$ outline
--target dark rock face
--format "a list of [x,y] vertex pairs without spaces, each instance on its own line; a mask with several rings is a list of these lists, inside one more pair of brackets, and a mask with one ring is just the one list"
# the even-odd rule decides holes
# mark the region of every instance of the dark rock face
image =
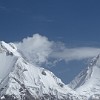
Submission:
[[[60,99],[58,98],[54,95],[52,95],[44,94],[43,97],[34,98],[32,95],[27,95],[29,94],[22,96],[21,94],[21,100],[75,100],[73,98],[68,96],[68,97],[65,98],[64,96],[63,99]],[[4,95],[4,98],[0,99],[1,100],[20,100],[18,98],[13,95]],[[78,98],[77,100],[79,100]]]
[[4,97],[5,98],[1,99],[0,100],[19,100],[13,96],[8,95],[4,95]]
[[[1,99],[0,100],[19,100],[19,99],[11,95],[4,95],[5,98]],[[22,95],[21,100],[38,100],[33,98],[34,97],[25,96],[23,97]]]

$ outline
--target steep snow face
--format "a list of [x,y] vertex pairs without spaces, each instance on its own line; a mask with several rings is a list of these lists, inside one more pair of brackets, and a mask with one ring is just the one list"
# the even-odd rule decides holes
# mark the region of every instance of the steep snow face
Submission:
[[4,53],[0,53],[0,59],[1,57],[0,62],[0,81],[1,83],[2,79],[4,79],[11,71],[14,66],[15,62],[16,62],[17,58],[11,55],[6,54],[8,53],[2,52]]
[[42,68],[36,67],[35,66],[30,64],[26,62],[25,62],[22,58],[18,59],[15,65],[15,69],[14,70],[10,75],[9,77],[10,77],[8,89],[7,88],[6,94],[11,95],[14,93],[19,99],[21,99],[20,95],[22,91],[23,92],[25,96],[26,90],[36,99],[41,98],[43,96],[48,94],[49,97],[49,95],[56,96],[56,98],[62,99],[67,98],[67,93],[71,93],[76,95],[71,89],[67,87],[68,88],[63,87],[65,86],[61,81],[60,79],[59,79],[51,72]]
[[65,86],[65,84],[51,72],[43,68],[41,68],[37,66],[30,64],[21,57],[20,53],[18,53],[17,48],[12,43],[8,44],[4,42],[0,42],[0,78],[0,93],[1,99],[4,98],[2,99],[6,100],[6,98],[9,98],[14,100],[14,98],[17,98],[19,100],[68,100],[66,99],[70,100],[74,99],[75,100],[82,100],[80,99],[79,99],[78,94],[67,86]]
[[[2,86],[3,88],[7,82],[8,77],[9,73],[13,70],[15,62],[17,61],[18,57],[15,56],[14,55],[15,50],[16,51],[14,47],[9,45],[12,45],[10,44],[6,44],[6,43],[2,41],[1,43],[0,41],[0,92],[2,90]],[[18,56],[18,54],[16,55]]]
[[[98,97],[96,96],[100,97],[100,55],[96,56],[98,57],[93,58],[87,68],[78,75],[69,85],[70,87],[76,90],[79,94],[84,95],[88,97],[94,96],[93,97],[95,96]],[[100,100],[98,99],[94,98],[96,99],[94,100]],[[91,98],[90,100],[92,100]]]
[[[11,45],[4,43],[6,42],[0,42],[0,82],[9,74],[14,66],[15,62],[16,62],[17,58],[16,56],[13,56],[13,53],[15,49],[10,46]],[[12,51],[13,51],[13,52],[12,53]]]

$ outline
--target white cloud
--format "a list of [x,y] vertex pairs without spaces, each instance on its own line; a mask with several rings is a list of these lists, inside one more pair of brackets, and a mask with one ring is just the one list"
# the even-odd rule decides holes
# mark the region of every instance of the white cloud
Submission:
[[57,58],[67,61],[76,60],[80,60],[93,57],[98,55],[100,52],[100,48],[86,47],[79,47],[77,48],[69,48],[71,49],[66,48],[61,51],[55,52],[51,55],[53,58]]
[[[67,62],[69,61],[76,60],[80,60],[96,56],[100,53],[100,48],[90,47],[81,47],[71,48],[67,48],[64,44],[59,42],[60,43],[57,43],[53,41],[49,41],[47,37],[39,35],[40,34],[35,34],[31,37],[28,37],[23,39],[23,41],[18,43],[17,46],[20,52],[22,52],[23,56],[29,61],[36,64],[40,64],[44,63],[51,64],[52,66],[51,62],[47,61],[50,60],[55,64],[56,62],[57,64],[57,61],[63,60]],[[54,60],[51,60],[52,58]]]
[[24,38],[23,41],[17,44],[18,49],[21,51],[25,58],[26,56],[27,60],[33,62],[31,63],[36,63],[40,64],[46,62],[49,56],[49,55],[52,51],[52,49],[51,48],[53,43],[49,41],[47,37],[39,35],[40,34],[36,34],[31,37]]

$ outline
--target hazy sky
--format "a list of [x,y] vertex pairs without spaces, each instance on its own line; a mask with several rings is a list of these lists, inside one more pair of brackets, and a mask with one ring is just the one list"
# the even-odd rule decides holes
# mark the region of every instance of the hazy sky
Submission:
[[[43,36],[48,37],[49,41],[53,41],[57,42],[58,41],[63,42],[66,46],[67,50],[69,48],[88,47],[96,47],[96,48],[100,47],[100,43],[99,45],[100,39],[100,1],[98,0],[0,0],[0,40],[3,40],[7,42],[22,41],[22,39],[29,36],[33,36],[33,34],[38,33]],[[65,63],[63,61],[58,64],[54,67],[49,70],[52,70],[57,76],[61,77],[64,82],[69,81],[83,68],[82,66],[86,65],[86,62],[82,60],[80,61],[73,60],[73,61]],[[88,50],[87,48],[84,49]]]

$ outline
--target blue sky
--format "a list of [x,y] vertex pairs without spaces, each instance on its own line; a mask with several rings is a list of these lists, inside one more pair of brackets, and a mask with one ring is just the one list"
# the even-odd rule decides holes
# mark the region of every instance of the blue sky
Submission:
[[[46,36],[51,41],[58,41],[62,42],[68,47],[81,47],[85,46],[94,47],[100,47],[100,43],[99,45],[100,39],[100,1],[98,0],[0,0],[0,40],[3,40],[7,42],[22,41],[22,39],[28,36],[32,36],[33,34],[38,33],[41,35]],[[83,64],[85,62],[82,60],[80,64],[80,61],[73,61],[69,63],[60,62],[56,67],[49,69],[52,70],[57,76],[61,77],[64,82],[71,80],[83,67],[87,63]],[[70,70],[73,70],[73,74],[70,73]],[[75,66],[77,67],[72,67]]]

